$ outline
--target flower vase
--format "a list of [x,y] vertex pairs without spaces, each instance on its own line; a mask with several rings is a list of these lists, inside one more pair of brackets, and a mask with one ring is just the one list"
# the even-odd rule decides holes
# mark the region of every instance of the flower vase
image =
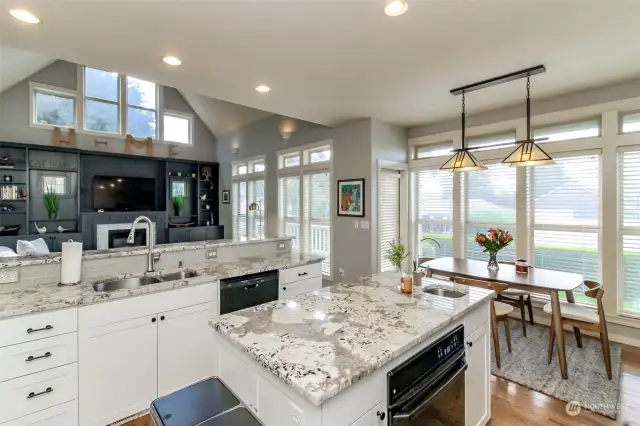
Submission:
[[499,265],[497,259],[497,252],[489,252],[489,261],[487,267],[487,269],[491,270],[496,271],[499,269]]

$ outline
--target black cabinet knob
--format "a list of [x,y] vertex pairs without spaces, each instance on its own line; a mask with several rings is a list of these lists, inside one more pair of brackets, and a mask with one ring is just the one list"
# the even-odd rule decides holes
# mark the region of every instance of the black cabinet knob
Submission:
[[164,315],[160,317],[160,320],[163,321],[165,320],[165,316]]
[[473,342],[469,341],[467,343],[468,347],[472,347],[473,346]]
[[377,416],[381,419],[379,420],[384,420],[386,416],[385,412],[377,411]]
[[285,287],[282,288],[284,292],[285,291],[288,289]]
[[155,323],[157,319],[154,317],[151,319],[152,324],[153,323]]

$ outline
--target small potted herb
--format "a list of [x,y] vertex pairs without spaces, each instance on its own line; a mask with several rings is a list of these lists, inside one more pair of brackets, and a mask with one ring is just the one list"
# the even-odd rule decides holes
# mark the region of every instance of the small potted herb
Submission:
[[184,207],[185,203],[185,198],[183,194],[181,193],[177,193],[179,194],[173,196],[173,201],[172,199],[174,210],[174,212],[176,216],[180,216]]
[[401,285],[401,289],[403,293],[412,293],[412,277],[405,277],[405,276],[402,270],[402,264],[404,260],[410,256],[410,253],[405,246],[399,240],[397,241],[389,242],[390,247],[385,254],[386,259],[390,261],[391,264],[397,268],[400,273]]
[[59,203],[60,199],[58,195],[54,191],[52,187],[45,187],[44,200],[45,207],[47,211],[48,217],[50,219],[56,219],[59,209]]

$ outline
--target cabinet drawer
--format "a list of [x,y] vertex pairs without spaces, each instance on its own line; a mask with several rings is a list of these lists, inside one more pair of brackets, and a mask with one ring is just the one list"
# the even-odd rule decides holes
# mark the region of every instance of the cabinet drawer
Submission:
[[300,281],[293,282],[286,284],[280,284],[279,291],[279,299],[289,299],[294,297],[300,294],[306,293],[322,289],[322,281],[321,277],[316,277],[314,278],[307,279]]
[[0,423],[18,418],[76,399],[78,395],[78,384],[77,363],[64,366],[0,383],[0,406],[4,408],[0,412]]
[[489,321],[489,300],[487,299],[484,303],[467,314],[464,318],[464,332],[465,338],[470,335],[481,327]]
[[0,382],[11,379],[72,363],[77,362],[77,332],[67,334],[0,348]]
[[321,263],[316,263],[297,267],[279,270],[279,284],[287,284],[293,282],[321,276]]
[[3,424],[2,426],[78,426],[78,400],[74,400],[45,410],[44,410],[31,414]]
[[39,314],[28,315],[13,319],[9,319],[0,321],[0,347],[27,342],[77,331],[77,308],[72,308]]

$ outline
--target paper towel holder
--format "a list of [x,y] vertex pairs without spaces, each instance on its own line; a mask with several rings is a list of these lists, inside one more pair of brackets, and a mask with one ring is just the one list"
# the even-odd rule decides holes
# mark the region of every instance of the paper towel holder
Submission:
[[[58,284],[58,286],[74,286],[79,284],[80,280],[80,278],[78,281],[71,283],[62,283],[62,276]],[[76,242],[72,239],[70,239],[65,242],[72,243]],[[62,266],[63,262],[61,260],[61,275],[62,273]],[[82,262],[82,253],[80,257],[80,262]],[[81,242],[77,242],[81,244],[83,243]],[[62,251],[61,253],[61,258],[62,256]]]

